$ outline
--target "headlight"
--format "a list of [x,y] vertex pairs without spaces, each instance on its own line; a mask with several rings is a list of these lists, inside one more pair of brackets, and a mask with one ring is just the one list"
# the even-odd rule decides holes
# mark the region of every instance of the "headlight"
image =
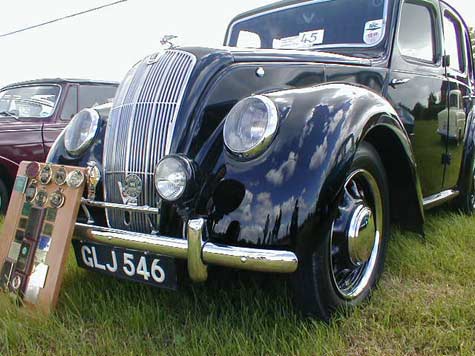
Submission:
[[182,197],[187,187],[188,182],[191,178],[192,172],[191,167],[187,161],[178,156],[167,156],[162,159],[155,168],[154,180],[156,189],[162,199],[169,201],[175,201]]
[[233,153],[239,156],[247,158],[251,158],[256,156],[264,150],[271,142],[277,130],[279,118],[275,104],[268,98],[264,96],[254,96],[244,99],[236,104],[227,116],[224,126],[224,141],[227,148]]
[[100,116],[94,109],[84,109],[75,115],[65,130],[64,142],[66,150],[72,155],[77,156],[83,153],[92,143],[97,131]]

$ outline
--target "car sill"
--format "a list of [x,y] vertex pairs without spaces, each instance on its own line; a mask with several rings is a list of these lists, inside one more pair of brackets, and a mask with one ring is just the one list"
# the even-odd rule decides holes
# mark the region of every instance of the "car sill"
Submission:
[[436,194],[424,198],[423,203],[424,209],[427,210],[432,208],[443,204],[459,196],[460,192],[456,190],[450,189],[452,190],[446,190]]

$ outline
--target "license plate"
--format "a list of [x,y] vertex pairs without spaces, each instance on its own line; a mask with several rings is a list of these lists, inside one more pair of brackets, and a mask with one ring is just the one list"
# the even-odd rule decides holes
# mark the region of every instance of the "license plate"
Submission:
[[73,244],[77,262],[80,267],[120,278],[147,284],[163,288],[176,290],[177,286],[177,277],[175,259],[170,257],[150,254],[139,251],[126,249],[88,242],[73,240]]

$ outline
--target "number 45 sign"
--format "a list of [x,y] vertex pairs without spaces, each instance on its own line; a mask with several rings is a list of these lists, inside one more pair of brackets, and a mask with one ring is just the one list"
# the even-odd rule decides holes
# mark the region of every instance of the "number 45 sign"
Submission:
[[299,34],[299,39],[302,44],[307,47],[311,47],[313,46],[322,44],[324,40],[324,32],[326,32],[322,29],[323,30],[308,31],[310,32],[303,32]]

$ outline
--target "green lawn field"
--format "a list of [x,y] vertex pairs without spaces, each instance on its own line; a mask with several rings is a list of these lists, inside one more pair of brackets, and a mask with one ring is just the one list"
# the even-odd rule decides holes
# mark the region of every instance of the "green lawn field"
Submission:
[[71,255],[57,311],[49,318],[18,308],[4,295],[0,295],[0,355],[155,355],[159,354],[184,355],[325,355],[475,355],[475,218],[469,218],[444,209],[428,214],[426,226],[426,239],[412,234],[393,232],[386,266],[386,270],[379,288],[368,303],[348,315],[341,314],[329,325],[300,318],[293,310],[284,278],[266,278],[249,274],[216,275],[204,285],[186,285],[177,292],[170,292],[112,279],[78,269]]

